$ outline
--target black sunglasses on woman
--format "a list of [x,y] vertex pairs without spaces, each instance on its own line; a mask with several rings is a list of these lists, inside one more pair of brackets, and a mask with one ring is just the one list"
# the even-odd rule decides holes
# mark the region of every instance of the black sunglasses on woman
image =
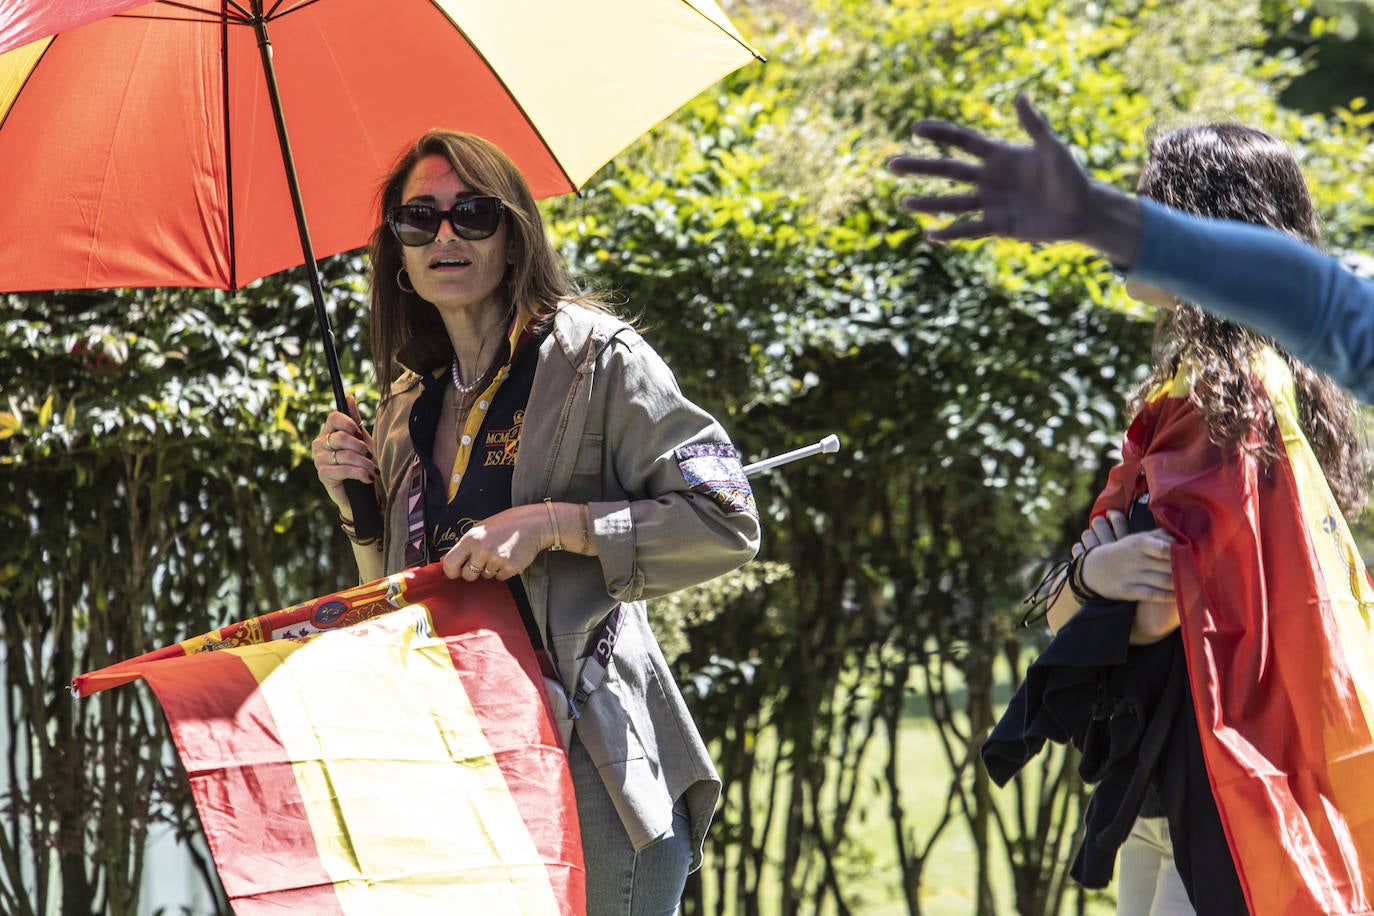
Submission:
[[389,208],[386,213],[386,221],[398,241],[405,246],[416,247],[428,244],[436,238],[443,221],[448,221],[457,236],[466,240],[481,240],[492,236],[499,226],[505,208],[501,199],[490,196],[475,196],[457,201],[451,208],[444,210],[425,204],[407,204]]

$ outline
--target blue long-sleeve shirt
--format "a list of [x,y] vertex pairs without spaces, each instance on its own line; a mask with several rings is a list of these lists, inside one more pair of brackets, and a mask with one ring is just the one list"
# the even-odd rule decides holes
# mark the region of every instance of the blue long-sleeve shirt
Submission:
[[1323,371],[1367,403],[1374,403],[1374,281],[1360,278],[1331,257],[1282,233],[1247,224],[1198,218],[1143,200],[1144,216],[1140,249],[1129,277],[1169,291],[1224,318],[1245,324],[1276,340],[1299,359]]

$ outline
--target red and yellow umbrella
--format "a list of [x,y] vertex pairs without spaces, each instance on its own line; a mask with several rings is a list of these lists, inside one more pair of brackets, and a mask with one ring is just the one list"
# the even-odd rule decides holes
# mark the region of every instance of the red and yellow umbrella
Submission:
[[[150,3],[133,0],[0,0],[0,201],[0,292],[154,286],[234,289],[294,265],[306,264],[337,405],[347,409],[315,258],[363,246],[374,228],[374,197],[382,175],[409,141],[435,125],[484,135],[514,159],[538,197],[572,192],[615,154],[703,89],[756,56],[713,0],[164,0]],[[365,489],[352,496],[360,535],[380,527]]]
[[382,175],[408,141],[435,126],[482,134],[514,158],[538,197],[572,192],[615,154],[687,100],[755,56],[712,0],[317,0],[25,2],[0,1],[0,218],[0,288],[5,291],[151,286],[235,288],[303,261],[264,65],[265,55],[274,69],[315,255],[324,256],[364,245],[373,227],[374,196]]

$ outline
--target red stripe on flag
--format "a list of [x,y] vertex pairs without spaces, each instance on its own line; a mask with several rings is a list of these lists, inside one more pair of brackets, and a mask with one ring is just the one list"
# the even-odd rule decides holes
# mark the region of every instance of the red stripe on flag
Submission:
[[144,676],[144,665],[185,656],[185,651],[180,644],[173,644],[133,658],[87,673],[76,676],[72,682],[72,689],[78,697],[86,697],[98,692],[132,682]]
[[[1275,461],[1262,476],[1254,472],[1252,459],[1227,463],[1214,475],[1217,491],[1211,493],[1214,531],[1193,549],[1195,568],[1206,576],[1180,576],[1179,610],[1190,618],[1184,640],[1199,721],[1204,724],[1203,745],[1223,819],[1254,913],[1339,913],[1368,911],[1368,888],[1361,872],[1361,850],[1374,853],[1374,822],[1370,822],[1374,746],[1351,679],[1303,514],[1291,467],[1286,460]],[[1257,500],[1238,498],[1248,490]]]
[[[337,842],[347,849],[354,826],[372,843],[396,825],[370,822],[368,805],[377,800],[376,792],[338,800],[348,808],[357,801],[358,824],[327,824],[328,835],[311,832],[319,804],[302,779],[297,741],[302,734],[282,735],[273,707],[289,720],[309,686],[292,680],[258,683],[265,673],[293,668],[284,659],[297,651],[282,644],[226,648],[223,637],[233,626],[78,678],[73,684],[83,694],[139,676],[148,679],[163,706],[190,780],[209,842],[226,889],[239,912],[293,911],[336,913],[363,890],[354,863],[340,861],[344,871],[331,877]],[[520,819],[518,835],[504,834],[495,844],[516,856],[495,867],[509,867],[512,882],[541,897],[524,901],[534,913],[552,904],[571,916],[584,912],[585,880],[571,777],[549,708],[542,674],[507,586],[494,582],[466,583],[448,580],[437,563],[258,618],[270,623],[311,611],[310,628],[333,627],[402,605],[423,605],[446,649],[448,672],[461,680],[462,697],[452,711],[457,716],[475,715],[484,760],[489,750],[504,782],[507,817]],[[519,880],[520,870],[537,862],[550,897]],[[337,715],[318,722],[308,715],[288,724],[297,731],[338,726]],[[406,669],[410,656],[392,669],[382,655],[372,657],[394,675]],[[435,707],[432,725],[447,728],[446,709]],[[433,660],[413,670],[421,681]],[[366,624],[352,635],[369,639]],[[354,659],[344,642],[335,651]],[[318,656],[310,655],[302,670],[310,670]],[[455,860],[455,872],[450,881],[467,866]],[[405,702],[398,694],[378,701]],[[276,625],[263,635],[278,636]]]
[[[140,674],[150,683],[165,711],[187,774],[225,890],[238,915],[279,911],[287,904],[296,911],[314,914],[342,913],[331,878],[319,863],[317,848],[293,768],[278,737],[277,726],[254,677],[236,654],[210,651],[141,667]],[[271,902],[255,903],[255,896],[271,894]],[[262,801],[271,799],[271,811],[265,810]]]

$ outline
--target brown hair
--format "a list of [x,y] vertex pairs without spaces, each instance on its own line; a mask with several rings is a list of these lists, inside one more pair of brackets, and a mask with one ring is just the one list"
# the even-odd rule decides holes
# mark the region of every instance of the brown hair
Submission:
[[[427,301],[399,286],[396,277],[405,264],[401,246],[384,221],[387,210],[402,203],[401,194],[415,164],[435,154],[447,160],[460,180],[477,193],[499,197],[504,204],[511,261],[498,291],[509,309],[517,309],[529,320],[531,329],[538,330],[547,325],[560,302],[570,302],[590,309],[605,310],[599,298],[577,289],[553,247],[529,186],[514,163],[495,144],[475,135],[437,128],[422,135],[397,161],[384,180],[378,196],[378,217],[369,248],[371,267],[371,337],[373,357],[383,400],[389,398],[391,384],[404,368],[430,372],[452,359],[452,349],[437,310]],[[404,367],[399,357],[404,347]]]
[[[1148,376],[1131,401],[1137,411],[1151,391],[1172,378],[1182,364],[1190,368],[1190,396],[1207,424],[1211,441],[1224,448],[1254,450],[1265,465],[1278,457],[1272,407],[1251,367],[1251,357],[1262,347],[1272,347],[1287,362],[1294,379],[1301,424],[1342,511],[1351,519],[1363,509],[1372,462],[1357,401],[1328,377],[1301,363],[1273,342],[1243,326],[1206,313],[1181,300],[1172,312],[1162,313],[1156,326],[1154,361]],[[1138,186],[1138,194],[1174,208],[1202,216],[1241,221],[1277,229],[1312,245],[1319,241],[1317,217],[1299,165],[1289,148],[1266,132],[1240,124],[1213,124],[1179,129],[1154,138]]]

